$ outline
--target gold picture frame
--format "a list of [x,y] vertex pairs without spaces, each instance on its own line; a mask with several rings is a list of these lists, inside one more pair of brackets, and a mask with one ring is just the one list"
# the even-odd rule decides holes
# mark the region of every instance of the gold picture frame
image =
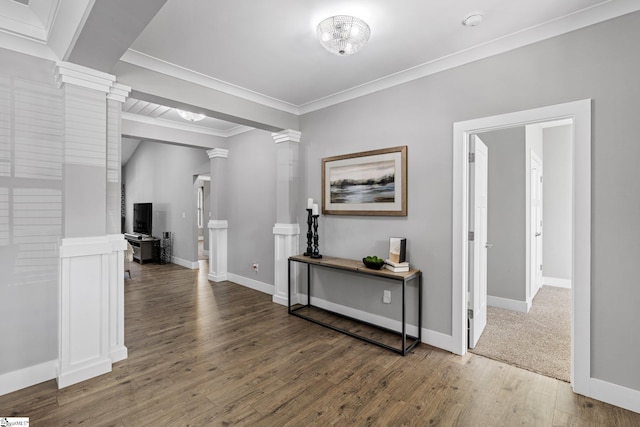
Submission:
[[400,146],[345,155],[335,156],[322,159],[322,214],[331,215],[407,216],[407,146]]

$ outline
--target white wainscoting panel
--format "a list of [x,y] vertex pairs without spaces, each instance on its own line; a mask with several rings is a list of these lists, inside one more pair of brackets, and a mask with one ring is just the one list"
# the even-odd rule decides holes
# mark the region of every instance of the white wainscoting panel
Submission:
[[215,282],[218,282],[227,280],[227,271],[228,231],[228,220],[210,220],[208,224],[210,239],[209,271],[208,275],[208,279]]
[[124,266],[123,253],[126,247],[122,234],[82,238],[63,239],[60,249],[61,267],[59,331],[58,387],[62,388],[111,371],[113,359],[120,360],[127,357],[127,351],[124,345]]
[[[288,304],[288,260],[290,256],[297,255],[299,250],[299,240],[300,228],[298,224],[275,224],[273,231],[275,242],[275,262],[274,293],[272,302],[287,306]],[[292,287],[292,298],[295,299],[297,294],[297,284],[295,279],[297,278],[297,263],[292,263],[292,276],[293,280]]]

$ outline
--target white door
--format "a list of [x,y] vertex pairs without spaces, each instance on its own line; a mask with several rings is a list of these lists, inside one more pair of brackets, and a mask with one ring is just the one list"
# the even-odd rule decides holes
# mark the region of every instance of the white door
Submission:
[[487,241],[488,174],[488,148],[476,135],[472,135],[470,142],[470,149],[473,159],[469,164],[469,173],[470,181],[469,185],[470,195],[469,229],[473,232],[473,240],[469,240],[469,297],[468,301],[469,315],[469,328],[468,347],[474,348],[486,325],[487,319],[487,251],[490,246]]
[[542,202],[543,194],[542,161],[532,150],[531,155],[530,185],[531,203],[530,202],[531,216],[531,223],[530,238],[531,246],[530,250],[531,258],[530,264],[531,268],[530,280],[531,286],[531,298],[533,299],[542,285],[542,279],[543,275],[542,266],[542,237],[542,227],[543,223],[542,218]]

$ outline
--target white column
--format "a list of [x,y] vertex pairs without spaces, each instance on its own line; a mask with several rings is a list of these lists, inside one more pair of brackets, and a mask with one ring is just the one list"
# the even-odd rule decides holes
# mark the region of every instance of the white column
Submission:
[[54,73],[64,95],[65,104],[64,119],[64,236],[60,248],[60,269],[58,386],[61,388],[111,371],[112,363],[127,358],[127,349],[124,343],[124,252],[126,245],[123,237],[107,217],[110,203],[117,203],[119,213],[119,198],[110,197],[107,189],[110,182],[119,190],[120,186],[119,161],[119,146],[120,116],[117,110],[131,88],[117,84],[114,76],[70,63],[58,62]]
[[[275,240],[274,279],[274,289],[273,302],[284,305],[288,305],[288,258],[299,253],[299,240],[300,228],[297,222],[298,214],[298,164],[298,147],[302,133],[294,130],[286,130],[272,135],[277,146],[276,221],[273,231]],[[297,269],[294,263],[292,273],[292,301],[295,302],[297,298]]]
[[209,268],[208,279],[214,282],[226,281],[228,277],[227,263],[228,243],[228,222],[226,218],[226,185],[225,181],[226,171],[226,162],[229,150],[218,148],[206,151],[210,159],[211,175],[211,194],[210,198],[211,202],[211,210],[213,217],[208,223],[209,233]]
[[210,220],[208,224],[210,240],[209,267],[208,279],[215,282],[226,281],[228,276],[227,263],[227,253],[228,249],[227,244],[227,238],[228,222],[225,220]]
[[121,172],[122,168],[121,159],[121,140],[122,136],[121,127],[121,121],[122,105],[126,100],[131,88],[115,82],[107,95],[107,118],[106,177],[106,206],[107,210],[106,215],[106,234],[122,234],[121,220],[122,216],[121,207],[121,196],[122,192],[121,181]]

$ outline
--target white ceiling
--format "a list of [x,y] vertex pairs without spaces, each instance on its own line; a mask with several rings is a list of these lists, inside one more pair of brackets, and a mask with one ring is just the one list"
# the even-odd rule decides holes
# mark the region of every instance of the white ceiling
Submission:
[[[299,107],[356,87],[461,53],[477,47],[518,35],[525,30],[542,31],[544,25],[563,19],[570,21],[577,19],[578,12],[590,13],[587,9],[621,0],[404,0],[397,2],[386,0],[275,0],[267,1],[245,0],[169,0],[130,47],[129,59],[136,53],[178,66],[252,92]],[[371,40],[358,54],[347,57],[335,56],[324,50],[316,38],[315,28],[322,19],[337,14],[353,14],[365,20],[371,27]],[[467,13],[482,10],[486,19],[479,27],[464,27],[461,22]]]
[[[53,60],[81,59],[81,63],[92,64],[91,57],[104,58],[96,63],[108,68],[118,60],[202,85],[294,114],[301,114],[528,44],[628,13],[640,10],[640,0],[404,0],[393,2],[389,0],[159,0],[131,3],[127,0],[28,0],[0,0],[0,46]],[[321,46],[316,37],[316,26],[323,18],[338,14],[352,14],[365,20],[371,27],[371,40],[358,54],[346,57],[333,56]],[[179,118],[173,109],[131,98],[123,107],[125,118],[167,126],[190,126],[199,132],[229,137],[249,128],[210,118],[192,125]],[[485,19],[479,27],[466,27],[461,24],[465,15],[478,11],[483,12]]]

